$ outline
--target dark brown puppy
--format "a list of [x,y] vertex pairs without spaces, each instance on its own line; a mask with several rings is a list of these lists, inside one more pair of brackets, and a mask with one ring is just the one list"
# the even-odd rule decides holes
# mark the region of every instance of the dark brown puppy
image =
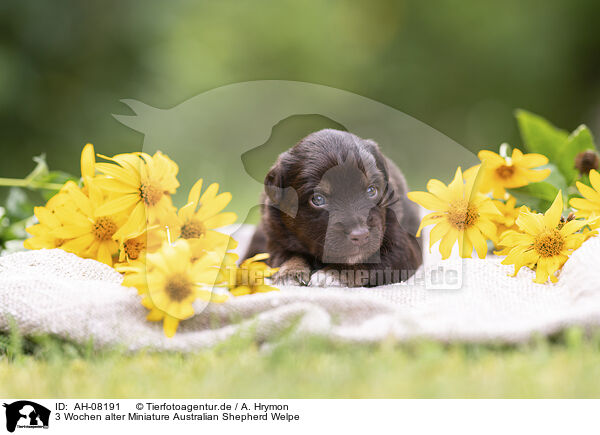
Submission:
[[265,178],[265,191],[262,218],[249,247],[246,258],[260,252],[270,253],[269,265],[281,268],[274,280],[280,284],[306,284],[315,271],[327,271],[330,277],[344,285],[353,286],[372,286],[405,280],[412,275],[422,262],[420,245],[414,237],[419,221],[416,205],[408,200],[406,182],[399,168],[381,153],[376,143],[346,132],[328,129],[310,134],[286,152],[282,153]]

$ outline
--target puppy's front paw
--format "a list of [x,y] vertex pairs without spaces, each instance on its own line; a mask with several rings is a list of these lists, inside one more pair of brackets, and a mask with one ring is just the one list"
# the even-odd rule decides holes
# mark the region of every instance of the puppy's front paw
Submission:
[[310,269],[306,261],[299,257],[295,257],[289,260],[288,260],[281,265],[278,272],[274,275],[273,279],[274,285],[281,285],[304,286],[308,284],[310,280]]

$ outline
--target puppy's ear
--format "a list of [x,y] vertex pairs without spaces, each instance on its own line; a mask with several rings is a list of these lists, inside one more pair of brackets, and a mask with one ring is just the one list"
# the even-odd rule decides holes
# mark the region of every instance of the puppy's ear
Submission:
[[388,177],[388,169],[383,155],[381,152],[377,143],[371,139],[367,139],[363,141],[365,147],[373,156],[375,158],[378,169],[382,171],[386,180]]
[[265,178],[265,192],[270,201],[268,205],[279,209],[292,217],[296,216],[298,208],[298,194],[294,189],[286,184],[286,178],[288,170],[288,167],[280,156],[280,158],[270,170]]

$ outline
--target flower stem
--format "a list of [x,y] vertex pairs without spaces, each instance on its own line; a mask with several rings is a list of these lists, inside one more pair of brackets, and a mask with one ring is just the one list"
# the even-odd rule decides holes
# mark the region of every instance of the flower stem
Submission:
[[37,189],[55,190],[59,190],[64,185],[55,183],[43,183],[32,180],[24,179],[0,178],[0,186],[11,187],[21,187]]

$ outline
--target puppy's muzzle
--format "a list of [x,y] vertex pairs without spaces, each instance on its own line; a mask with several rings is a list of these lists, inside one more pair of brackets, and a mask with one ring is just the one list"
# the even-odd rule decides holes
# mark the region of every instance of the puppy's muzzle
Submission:
[[348,235],[349,239],[353,245],[358,246],[363,246],[368,240],[369,232],[368,228],[364,227],[359,227],[352,230]]

